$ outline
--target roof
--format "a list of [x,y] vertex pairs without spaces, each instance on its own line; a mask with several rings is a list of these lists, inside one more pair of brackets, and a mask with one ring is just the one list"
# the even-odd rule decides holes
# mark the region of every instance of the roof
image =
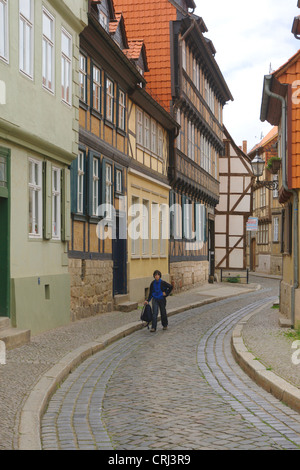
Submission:
[[277,136],[278,136],[278,127],[276,126],[274,126],[269,132],[259,143],[254,146],[248,154],[249,155],[254,152],[260,148],[265,146],[266,145],[273,139]]
[[146,52],[146,50],[144,42],[142,39],[140,39],[136,40],[128,41],[128,48],[123,50],[123,51],[129,59],[136,61],[139,60],[139,59],[142,54],[145,70],[146,72],[149,71],[148,66]]
[[275,71],[272,75],[274,75],[277,79],[291,67],[295,64],[298,64],[299,73],[300,71],[300,63],[298,62],[300,57],[300,50],[298,50],[292,57]]

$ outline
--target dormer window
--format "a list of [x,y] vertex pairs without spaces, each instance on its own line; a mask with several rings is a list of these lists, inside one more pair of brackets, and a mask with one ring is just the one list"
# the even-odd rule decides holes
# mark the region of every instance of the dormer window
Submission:
[[101,26],[107,31],[108,31],[108,17],[101,11],[99,11],[99,21]]

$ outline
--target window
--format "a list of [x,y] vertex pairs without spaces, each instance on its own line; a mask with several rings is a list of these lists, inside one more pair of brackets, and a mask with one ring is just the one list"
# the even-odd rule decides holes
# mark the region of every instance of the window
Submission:
[[273,222],[273,242],[278,242],[279,240],[279,217],[274,217]]
[[78,160],[77,181],[77,212],[82,214],[83,213],[84,205],[84,179],[85,173],[84,169],[85,165],[85,161],[84,152],[80,151],[79,151]]
[[142,254],[144,255],[148,255],[149,253],[149,201],[145,200],[143,200],[143,204],[142,223]]
[[112,218],[112,206],[111,208],[112,202],[112,166],[109,164],[105,164],[105,202],[107,206],[107,213],[106,217],[110,219]]
[[8,61],[8,7],[7,0],[0,0],[0,58],[6,60],[4,61]]
[[71,60],[72,40],[70,35],[63,29],[61,36],[61,72],[62,94],[62,100],[68,104],[71,104]]
[[[181,137],[182,131],[180,127],[179,133],[177,139],[177,147],[180,151],[181,147]],[[177,110],[177,115],[176,119],[178,124],[181,126],[181,113],[179,107]]]
[[156,122],[153,120],[151,120],[151,150],[153,153],[157,153],[157,133]]
[[43,9],[43,19],[42,26],[43,24],[42,55],[42,79],[43,87],[53,92],[54,90],[54,19],[46,9]]
[[[273,199],[276,198],[278,198],[278,189],[279,188],[273,190]],[[278,175],[276,174],[277,175],[273,175],[273,180],[274,182],[278,182]]]
[[158,254],[158,250],[159,230],[159,204],[155,203],[151,203],[151,229],[152,249],[152,255],[157,256]]
[[99,22],[102,27],[107,31],[108,29],[108,17],[101,11],[99,11]]
[[187,198],[183,196],[182,198],[183,224],[183,234],[184,238],[188,240],[191,239],[192,233],[192,206],[191,201]]
[[52,238],[60,240],[61,236],[61,170],[53,167],[52,170]]
[[43,203],[42,194],[42,162],[34,159],[29,159],[29,236],[32,238],[42,238],[42,201]]
[[149,151],[150,149],[150,121],[151,123],[150,118],[149,116],[145,114],[144,117],[144,145]]
[[125,130],[125,98],[126,100],[125,93],[121,90],[119,90],[119,95],[118,122],[118,126],[121,130]]
[[0,187],[7,187],[7,161],[6,157],[4,157],[0,156]]
[[19,0],[19,66],[20,70],[27,75],[32,78],[33,76],[33,7],[32,0]]
[[113,113],[114,95],[114,86],[113,82],[109,79],[107,77],[106,82],[106,119],[112,122],[113,122]]
[[97,158],[93,158],[93,196],[92,207],[93,205],[92,212],[94,216],[98,215],[99,195],[99,159]]
[[169,232],[168,227],[169,229],[168,207],[165,203],[160,206],[159,221],[160,245],[160,255],[164,257],[167,253],[167,239],[169,239]]
[[260,207],[265,207],[266,205],[266,188],[264,187],[263,186],[260,190]]
[[118,169],[116,169],[116,175],[115,173],[116,180],[115,185],[116,183],[116,192],[121,193],[122,193],[123,190],[122,185],[122,171]]
[[131,205],[129,214],[131,217],[130,231],[131,243],[131,254],[134,255],[139,255],[140,251],[139,244],[139,235],[140,215],[139,198],[133,196],[132,199],[132,205]]
[[143,114],[141,110],[139,109],[137,109],[137,142],[139,145],[143,145]]
[[93,108],[99,112],[100,114],[101,112],[101,71],[98,67],[94,66],[93,67]]
[[163,132],[161,127],[159,125],[158,127],[158,142],[157,153],[160,158],[163,158]]
[[182,41],[182,66],[185,71],[186,69],[187,64],[186,59],[186,45],[184,41]]
[[86,58],[83,54],[79,54],[79,96],[80,100],[86,102],[87,96],[86,90],[87,86],[87,60]]

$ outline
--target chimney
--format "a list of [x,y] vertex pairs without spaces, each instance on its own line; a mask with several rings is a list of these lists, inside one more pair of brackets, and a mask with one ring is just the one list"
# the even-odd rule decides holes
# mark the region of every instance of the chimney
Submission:
[[247,142],[245,139],[243,142],[243,151],[246,155],[247,153]]

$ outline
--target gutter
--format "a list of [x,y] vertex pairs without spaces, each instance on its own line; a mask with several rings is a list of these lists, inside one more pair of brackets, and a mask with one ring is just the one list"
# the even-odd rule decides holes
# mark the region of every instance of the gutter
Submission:
[[286,159],[287,141],[287,104],[284,97],[271,91],[270,86],[272,79],[272,75],[265,76],[265,81],[264,90],[268,96],[281,101],[282,107],[282,116],[281,120],[282,128],[281,149],[282,161],[282,182],[283,186],[286,191],[292,192],[293,196],[293,204],[294,222],[293,227],[294,249],[294,284],[292,287],[291,312],[291,320],[293,328],[295,324],[295,291],[299,286],[299,277],[298,273],[299,265],[299,245],[298,247],[299,241],[298,232],[299,220],[298,211],[299,201],[298,192],[294,189],[289,189],[287,183],[287,175],[286,171],[287,165]]

